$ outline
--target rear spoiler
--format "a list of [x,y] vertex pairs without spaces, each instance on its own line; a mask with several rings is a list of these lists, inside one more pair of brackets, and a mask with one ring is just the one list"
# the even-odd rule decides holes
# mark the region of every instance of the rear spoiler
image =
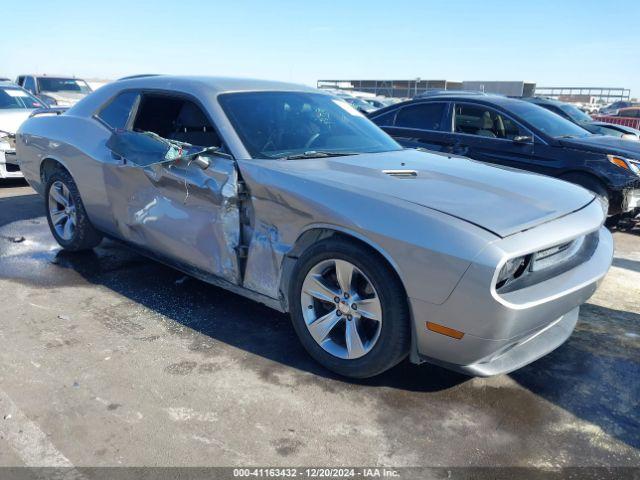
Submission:
[[29,118],[35,117],[36,116],[49,114],[50,115],[60,115],[67,111],[69,107],[53,107],[49,108],[42,108],[34,110],[30,115]]

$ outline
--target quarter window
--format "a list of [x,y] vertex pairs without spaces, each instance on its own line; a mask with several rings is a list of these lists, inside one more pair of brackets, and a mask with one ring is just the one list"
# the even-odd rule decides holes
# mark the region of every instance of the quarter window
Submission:
[[99,112],[98,117],[108,125],[115,129],[125,129],[132,109],[138,97],[138,93],[134,92],[124,92],[117,96]]
[[489,108],[479,105],[462,105],[458,104],[455,108],[454,121],[454,132],[480,136],[489,138],[512,139],[517,136],[530,136],[531,134],[527,132],[509,118]]
[[398,112],[395,123],[396,127],[400,127],[427,130],[440,130],[442,125],[442,121],[446,104],[442,103],[424,103],[404,107]]

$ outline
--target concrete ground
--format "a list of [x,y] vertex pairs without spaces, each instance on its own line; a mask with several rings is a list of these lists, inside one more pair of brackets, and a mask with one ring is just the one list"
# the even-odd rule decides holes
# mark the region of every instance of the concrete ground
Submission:
[[131,253],[115,243],[106,242],[93,253],[71,255],[61,251],[49,233],[41,199],[22,183],[0,184],[0,466],[50,466],[367,465],[496,466],[640,466],[640,228],[633,225],[615,233],[616,249],[614,265],[596,295],[583,308],[578,328],[568,342],[548,356],[512,374],[488,379],[468,378],[433,366],[402,364],[377,379],[355,382],[340,379],[315,364],[303,351],[286,316]]

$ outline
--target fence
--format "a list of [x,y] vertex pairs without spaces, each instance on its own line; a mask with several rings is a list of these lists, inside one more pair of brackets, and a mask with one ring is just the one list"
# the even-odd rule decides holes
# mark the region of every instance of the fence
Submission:
[[630,127],[636,129],[640,129],[640,118],[624,117],[611,116],[601,115],[591,115],[594,120]]

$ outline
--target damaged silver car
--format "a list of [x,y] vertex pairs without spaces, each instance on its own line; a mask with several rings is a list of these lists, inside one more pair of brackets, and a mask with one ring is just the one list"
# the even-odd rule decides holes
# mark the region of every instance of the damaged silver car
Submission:
[[408,356],[415,363],[428,361],[474,375],[486,376],[512,371],[552,351],[569,337],[577,322],[579,306],[592,295],[612,262],[612,236],[602,225],[605,217],[600,202],[587,190],[555,179],[484,165],[461,157],[404,149],[345,101],[309,87],[273,82],[220,78],[145,76],[108,84],[57,117],[32,117],[20,127],[16,141],[19,163],[30,184],[44,197],[51,232],[62,248],[75,251],[96,247],[104,236],[116,239],[147,255],[205,281],[291,314],[295,330],[308,353],[329,369],[349,377],[369,377],[385,371]]

